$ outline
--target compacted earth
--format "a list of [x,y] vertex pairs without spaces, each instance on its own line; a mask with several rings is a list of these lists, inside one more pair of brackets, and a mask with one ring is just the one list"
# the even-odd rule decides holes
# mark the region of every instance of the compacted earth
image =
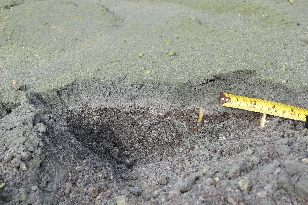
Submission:
[[243,111],[231,113],[230,109],[205,112],[201,123],[198,123],[199,108],[185,107],[164,110],[147,106],[90,106],[90,103],[70,104],[62,98],[64,91],[57,91],[52,97],[45,95],[32,95],[0,120],[0,204],[122,204],[277,204],[308,204],[308,131],[302,122],[270,116],[264,130],[258,125],[262,114]]

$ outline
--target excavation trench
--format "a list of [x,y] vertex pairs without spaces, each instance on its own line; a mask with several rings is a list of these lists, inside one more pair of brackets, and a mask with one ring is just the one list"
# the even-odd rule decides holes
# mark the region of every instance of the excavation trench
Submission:
[[[198,111],[190,109],[188,110],[175,110],[164,113],[154,113],[150,110],[145,108],[131,109],[110,108],[92,109],[88,107],[79,107],[78,109],[70,110],[67,118],[68,131],[86,148],[101,158],[110,160],[121,166],[131,167],[137,164],[150,163],[154,161],[161,160],[166,157],[171,157],[177,154],[177,147],[182,147],[184,152],[190,149],[187,141],[190,135],[198,133],[200,126],[198,123]],[[219,115],[204,115],[203,121],[223,120],[229,118],[229,113],[223,113]]]
[[67,126],[67,131],[88,150],[103,160],[107,160],[112,166],[115,172],[125,169],[129,169],[136,165],[153,163],[176,155],[184,155],[194,149],[195,144],[189,140],[193,136],[202,136],[213,142],[220,140],[216,130],[225,133],[227,128],[214,126],[220,124],[232,117],[246,119],[257,122],[259,118],[259,114],[250,113],[243,116],[241,114],[233,115],[225,112],[214,115],[204,115],[201,124],[198,123],[199,109],[175,110],[163,113],[157,113],[145,108],[131,109],[133,108],[104,108],[94,109],[83,106],[69,111],[66,118]]
[[[86,156],[94,155],[102,160],[106,160],[116,169],[131,168],[138,164],[146,164],[186,152],[193,149],[194,144],[191,139],[198,137],[214,142],[218,140],[221,135],[229,136],[230,130],[237,127],[238,136],[245,137],[247,127],[252,123],[258,127],[261,114],[222,107],[218,103],[219,95],[216,91],[218,87],[223,90],[229,86],[228,79],[218,76],[209,81],[193,85],[188,84],[181,87],[155,84],[133,84],[128,86],[120,84],[103,84],[97,81],[77,82],[53,93],[45,95],[34,95],[30,97],[32,104],[39,108],[43,104],[54,118],[45,120],[46,115],[42,116],[42,122],[49,124],[49,134],[45,137],[57,146],[62,148],[61,143],[69,150],[75,151],[76,145],[72,141],[76,140],[80,143],[83,150],[78,152],[82,159],[90,158]],[[244,147],[227,147],[223,144],[219,150],[228,155],[242,151]],[[198,124],[199,110],[201,105],[205,110],[201,125]],[[62,153],[58,148],[57,152]]]
[[[78,204],[86,197],[94,204],[96,191],[107,204],[114,203],[118,196],[126,196],[133,199],[140,194],[138,187],[154,186],[169,183],[162,178],[164,174],[169,173],[170,183],[174,183],[184,175],[202,171],[205,164],[210,164],[214,170],[222,160],[235,159],[242,153],[248,153],[249,160],[252,154],[261,159],[258,167],[279,157],[278,152],[265,153],[256,149],[272,145],[273,136],[277,140],[294,136],[304,127],[305,123],[268,116],[269,123],[265,130],[259,127],[261,114],[218,106],[219,90],[229,92],[229,83],[228,78],[217,77],[200,83],[176,86],[153,84],[136,84],[126,85],[118,83],[105,84],[98,81],[77,82],[55,91],[37,94],[30,94],[25,102],[10,111],[8,105],[2,106],[5,110],[0,131],[3,137],[1,143],[8,148],[3,148],[4,153],[0,159],[7,173],[14,169],[19,171],[12,181],[9,177],[5,181],[7,188],[1,193],[3,201],[22,200],[21,193],[26,193],[28,197],[27,204],[35,204],[38,198],[42,204],[49,204],[50,200],[57,203]],[[285,94],[292,97],[302,95],[287,92],[285,88],[273,87],[262,93],[281,93],[276,99],[282,99]],[[253,163],[242,168],[243,174],[256,168]],[[200,106],[205,110],[201,123],[198,123]],[[233,93],[246,96],[246,89]],[[228,169],[222,177],[229,177]],[[264,86],[255,89],[261,92]],[[23,187],[17,183],[24,181]],[[298,107],[308,107],[303,104]],[[19,160],[25,165],[18,164]]]
[[130,167],[137,163],[146,163],[155,159],[161,159],[167,156],[171,156],[175,154],[175,148],[183,144],[184,135],[177,129],[173,120],[169,117],[158,116],[150,113],[148,109],[127,109],[111,108],[93,109],[83,107],[71,111],[67,119],[69,130],[83,146],[90,150],[101,158],[103,158],[114,161],[118,165],[123,165]]

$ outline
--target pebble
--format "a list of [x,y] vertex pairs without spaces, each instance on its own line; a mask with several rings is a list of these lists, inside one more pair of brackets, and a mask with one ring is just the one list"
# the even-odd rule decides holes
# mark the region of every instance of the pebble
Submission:
[[0,186],[0,190],[4,188],[5,187],[5,183],[1,183]]
[[79,172],[83,170],[83,167],[82,166],[78,166],[74,169],[78,172]]
[[142,189],[138,187],[132,187],[134,188],[130,188],[130,192],[135,195],[138,196],[140,196],[142,192]]
[[303,158],[302,161],[303,163],[308,164],[308,158]]
[[31,153],[27,151],[28,152],[22,152],[21,155],[21,160],[26,162],[30,160],[32,157]]
[[235,165],[230,169],[229,174],[228,176],[232,179],[234,179],[240,176],[241,173],[240,168],[238,165]]
[[14,158],[11,162],[12,167],[17,168],[19,168],[20,164],[20,161],[18,159]]
[[243,191],[245,191],[249,192],[251,190],[252,186],[251,181],[247,178],[240,180],[238,183],[239,188]]
[[41,133],[45,133],[47,131],[47,127],[43,124],[42,123],[38,123],[36,126],[38,131]]
[[38,186],[34,185],[36,186],[31,186],[31,190],[34,191],[36,191],[38,188]]
[[245,151],[244,154],[249,155],[251,155],[255,152],[251,149],[249,149]]
[[118,198],[117,196],[116,204],[119,205],[126,205],[127,204],[125,196],[119,196]]
[[273,173],[275,176],[278,175],[281,170],[281,168],[279,166]]
[[262,199],[262,198],[266,198],[267,196],[267,192],[265,191],[261,191],[257,193],[256,192],[256,197]]
[[209,166],[206,165],[203,170],[202,173],[204,175],[206,175],[207,174],[209,170]]
[[182,194],[183,193],[190,191],[192,188],[192,186],[193,182],[189,180],[185,181],[183,181],[179,183],[179,190]]
[[110,152],[110,155],[115,159],[119,157],[119,149],[117,147],[113,148]]
[[260,162],[260,158],[257,156],[253,156],[251,157],[251,161],[252,161],[254,165],[258,165]]
[[13,158],[13,153],[6,153],[4,157],[3,161],[6,163],[12,160]]
[[39,138],[33,135],[31,135],[30,137],[29,135],[29,140],[28,140],[35,148],[39,147],[40,143],[40,140],[38,139]]
[[25,163],[23,162],[21,163],[20,164],[20,169],[24,171],[27,171],[27,168]]
[[34,152],[35,150],[34,146],[27,141],[28,142],[24,142],[26,143],[24,144],[26,148],[29,152]]
[[98,194],[98,189],[95,187],[91,187],[90,189],[90,193],[92,198],[96,198]]
[[168,183],[168,178],[167,177],[163,177],[158,180],[158,184],[163,185],[167,185]]

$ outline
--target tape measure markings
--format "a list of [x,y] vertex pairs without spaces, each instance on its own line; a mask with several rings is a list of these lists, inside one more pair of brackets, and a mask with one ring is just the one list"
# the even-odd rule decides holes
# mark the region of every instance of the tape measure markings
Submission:
[[272,115],[280,117],[292,119],[296,120],[305,121],[307,127],[308,121],[307,123],[308,113],[308,109],[301,108],[283,104],[264,100],[239,96],[234,95],[225,93],[220,93],[220,98],[219,102],[221,106],[223,106],[241,109]]

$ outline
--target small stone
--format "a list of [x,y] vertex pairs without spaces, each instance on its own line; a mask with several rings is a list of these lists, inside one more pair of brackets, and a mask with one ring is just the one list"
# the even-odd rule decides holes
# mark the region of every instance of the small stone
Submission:
[[48,182],[47,188],[46,186],[44,190],[50,193],[54,191],[54,188],[52,187],[54,187],[52,182],[50,182],[49,184]]
[[117,199],[116,200],[116,204],[119,205],[126,205],[127,204],[125,196],[120,196],[116,197]]
[[252,186],[251,181],[247,178],[240,180],[238,183],[239,188],[243,191],[245,191],[249,192],[251,190]]
[[38,123],[36,126],[38,131],[41,133],[45,133],[47,131],[47,127],[42,123]]
[[38,186],[34,185],[35,186],[31,186],[31,190],[34,191],[36,191],[38,188]]
[[91,187],[90,189],[90,193],[92,198],[96,198],[98,194],[98,189],[95,187]]
[[140,196],[142,192],[142,191],[143,190],[138,187],[132,187],[134,188],[130,188],[130,192],[135,195],[138,196]]
[[104,194],[105,196],[109,197],[113,192],[109,189],[105,191]]
[[6,153],[3,160],[4,160],[5,164],[6,163],[10,162],[13,158],[13,153]]
[[125,151],[121,154],[124,156],[128,157],[132,154],[128,151]]
[[22,84],[24,85],[20,85],[18,88],[18,90],[22,91],[26,91],[27,89],[27,88],[26,84]]
[[240,176],[241,173],[240,168],[238,165],[235,165],[231,168],[233,169],[230,169],[228,176],[232,179],[234,179]]
[[26,148],[29,152],[34,152],[35,150],[34,146],[28,142],[24,142],[26,143],[24,144]]
[[5,183],[0,183],[0,190],[4,188],[5,187]]
[[299,176],[295,175],[292,177],[291,176],[291,180],[292,184],[296,184],[298,182],[299,178]]
[[22,152],[21,155],[21,160],[26,162],[30,160],[32,157],[31,153],[27,151],[28,152]]
[[250,160],[253,162],[254,166],[257,166],[260,162],[260,158],[256,156],[252,156]]
[[119,155],[119,150],[116,146],[115,148],[113,148],[110,152],[111,157],[114,157],[112,158],[117,159]]
[[256,192],[256,197],[262,199],[262,198],[266,198],[267,196],[267,192],[265,191],[261,191],[257,193]]
[[190,191],[192,188],[192,186],[193,182],[189,180],[188,180],[184,182],[183,181],[179,183],[179,190],[182,194],[183,193]]
[[14,159],[18,159],[16,160],[21,161],[21,154],[17,153],[14,154]]
[[303,158],[302,161],[303,163],[308,164],[308,158]]
[[133,158],[125,158],[123,161],[125,165],[129,167],[133,166],[134,162],[135,164],[135,159]]
[[245,154],[247,155],[251,155],[255,152],[251,149],[249,149],[245,151]]
[[82,166],[78,166],[74,169],[78,172],[79,172],[83,170],[83,167]]
[[68,183],[65,183],[65,187],[64,194],[68,195],[71,191],[72,187],[72,184],[70,182],[66,182]]
[[204,175],[206,175],[207,174],[209,170],[209,166],[206,165],[203,170],[202,173]]
[[163,177],[158,180],[158,184],[163,185],[167,185],[168,183],[168,178],[167,177]]
[[275,176],[278,175],[281,170],[281,168],[279,166],[273,173]]
[[172,56],[176,56],[177,55],[176,52],[172,51],[167,54],[171,57]]
[[192,182],[198,181],[201,177],[201,173],[197,173],[199,172],[196,173],[189,177],[189,180],[194,181]]
[[12,167],[17,168],[19,168],[20,164],[20,161],[18,159],[14,158],[11,162]]
[[40,139],[39,141],[38,137],[32,135],[28,137],[30,138],[28,140],[36,149],[39,145],[40,143]]
[[24,171],[28,171],[27,170],[26,164],[22,162],[21,164],[20,162],[20,169]]

